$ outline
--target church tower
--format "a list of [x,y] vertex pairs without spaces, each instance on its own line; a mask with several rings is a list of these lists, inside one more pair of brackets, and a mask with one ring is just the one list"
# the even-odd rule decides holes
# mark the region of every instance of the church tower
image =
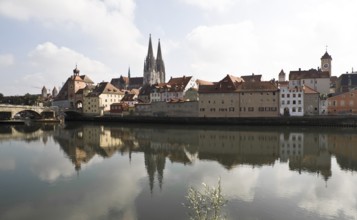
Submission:
[[283,68],[279,74],[279,82],[285,82],[286,80],[286,75],[284,71],[283,72]]
[[164,62],[162,58],[161,48],[160,41],[159,39],[158,46],[157,56],[156,63],[156,72],[158,73],[160,80],[160,82],[164,83],[166,82],[165,79],[165,69]]
[[332,57],[328,54],[327,49],[325,53],[321,58],[321,70],[324,71],[328,71],[329,73],[330,78],[332,74],[331,62],[332,60]]
[[164,83],[165,81],[165,70],[164,63],[162,57],[160,41],[159,40],[157,55],[157,59],[155,59],[153,52],[151,37],[151,34],[149,40],[148,52],[144,64],[144,69],[143,84],[146,85],[152,85],[158,83]]
[[155,58],[153,52],[151,39],[151,35],[150,34],[149,42],[148,53],[145,60],[144,65],[144,71],[143,84],[146,85],[151,85],[157,83],[156,81],[157,77],[156,78],[155,63]]
[[47,96],[47,90],[45,86],[44,85],[41,91],[42,98],[46,98]]

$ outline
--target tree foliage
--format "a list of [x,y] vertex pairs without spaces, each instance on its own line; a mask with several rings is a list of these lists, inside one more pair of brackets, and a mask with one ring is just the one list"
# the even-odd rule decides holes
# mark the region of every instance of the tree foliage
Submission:
[[222,213],[222,207],[226,205],[227,201],[222,194],[221,185],[220,179],[219,178],[217,187],[211,187],[202,182],[203,188],[202,190],[198,190],[192,187],[189,188],[186,196],[188,203],[184,204],[189,210],[189,215],[191,220],[220,220],[225,218]]
[[38,102],[40,95],[32,95],[28,93],[22,96],[2,96],[4,95],[0,93],[0,103],[6,104],[19,105],[36,105]]

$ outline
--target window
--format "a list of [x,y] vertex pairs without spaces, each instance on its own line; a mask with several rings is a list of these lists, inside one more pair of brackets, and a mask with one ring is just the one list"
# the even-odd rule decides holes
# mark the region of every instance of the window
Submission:
[[248,107],[248,111],[251,111],[249,112],[254,111],[254,107]]
[[296,96],[296,94],[293,94],[293,98],[297,97]]
[[287,98],[290,98],[290,94],[287,94]]
[[294,106],[292,109],[292,112],[296,112],[296,108]]

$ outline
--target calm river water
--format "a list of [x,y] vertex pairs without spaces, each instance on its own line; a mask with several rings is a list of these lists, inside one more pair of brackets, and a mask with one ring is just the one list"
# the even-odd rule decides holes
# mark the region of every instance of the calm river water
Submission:
[[285,219],[357,219],[357,129],[340,128],[260,127],[199,127],[151,125],[81,124],[65,124],[67,125],[0,126],[0,219],[77,219],[145,219],[162,220],[188,219],[190,210],[185,206],[187,191],[190,186],[200,190],[203,182],[210,186],[216,186],[220,178],[224,197],[229,201],[222,210],[228,219],[270,220]]

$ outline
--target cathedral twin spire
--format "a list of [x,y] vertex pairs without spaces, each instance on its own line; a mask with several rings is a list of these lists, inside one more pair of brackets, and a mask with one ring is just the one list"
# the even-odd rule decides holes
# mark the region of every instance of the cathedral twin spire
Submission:
[[148,53],[146,57],[144,65],[144,85],[152,85],[158,83],[165,83],[165,69],[164,62],[162,58],[160,39],[158,43],[157,58],[155,59],[152,46],[151,35],[150,36],[149,40]]

